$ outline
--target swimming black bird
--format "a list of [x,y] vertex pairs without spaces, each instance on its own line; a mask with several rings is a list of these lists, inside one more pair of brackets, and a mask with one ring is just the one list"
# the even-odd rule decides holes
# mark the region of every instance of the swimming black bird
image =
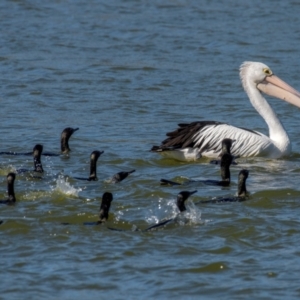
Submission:
[[103,223],[107,221],[109,216],[109,211],[113,197],[112,193],[108,192],[105,192],[102,197],[102,200],[99,213],[99,219],[97,222],[97,224],[99,224]]
[[15,177],[16,177],[15,173],[11,172],[7,174],[7,186],[8,198],[4,200],[0,200],[0,204],[4,204],[11,205],[15,204],[16,200],[14,190],[14,185]]
[[[191,182],[198,182],[209,185],[228,186],[230,185],[230,166],[233,160],[233,156],[229,153],[224,153],[221,158],[220,168],[221,174],[221,181],[219,180],[189,180],[188,183]],[[180,185],[180,183],[179,183],[165,179],[160,179],[161,185]]]
[[61,136],[60,142],[61,146],[61,154],[48,152],[46,152],[42,155],[49,156],[58,156],[62,154],[68,154],[71,150],[69,146],[69,140],[75,131],[79,130],[79,128],[75,128],[67,127],[62,131]]
[[[109,212],[111,204],[112,200],[113,202],[113,197],[112,193],[108,192],[105,192],[102,196],[102,197],[99,214],[99,220],[95,222],[85,222],[82,224],[87,225],[98,225],[104,223],[108,220],[109,216]],[[69,225],[71,224],[67,222],[63,222],[62,225]]]
[[90,176],[87,178],[78,177],[74,177],[74,178],[79,180],[94,181],[98,180],[97,175],[97,163],[99,156],[105,152],[103,151],[98,151],[96,150],[92,152],[90,156]]
[[64,155],[65,154],[71,151],[70,147],[69,146],[69,140],[72,135],[75,131],[79,130],[79,128],[74,128],[68,127],[66,128],[65,128],[61,134],[61,151]]
[[[177,196],[177,201],[176,203],[180,213],[186,211],[185,202],[190,196],[197,192],[197,190],[193,190],[195,191],[184,191],[180,192]],[[169,219],[163,220],[156,224],[151,226],[144,230],[147,231],[152,230],[165,225],[174,220],[176,217],[175,218],[171,218]]]
[[[226,138],[222,140],[221,145],[221,152],[219,156],[221,157],[225,154],[231,154],[231,151],[232,143],[236,141],[237,140],[228,139],[230,138]],[[221,163],[221,159],[217,159],[219,160],[212,160],[211,159],[210,164],[219,164]],[[232,164],[237,164],[234,160],[234,158],[233,157]]]
[[[45,152],[41,155],[48,156],[59,156],[59,155],[68,153],[72,150],[69,147],[69,140],[73,133],[79,129],[80,128],[74,128],[68,127],[64,129],[61,134],[61,141],[60,139],[61,145],[61,154],[57,153]],[[31,155],[34,153],[32,152],[25,152],[21,153],[10,151],[2,151],[4,152],[0,152],[0,155]]]
[[111,204],[112,200],[113,202],[113,197],[112,193],[108,192],[105,192],[102,197],[99,214],[99,220],[95,222],[84,222],[84,225],[98,225],[104,223],[108,220],[109,216],[109,212]]
[[238,187],[237,196],[229,197],[221,197],[215,198],[208,200],[201,201],[197,203],[210,203],[229,202],[241,202],[247,200],[247,196],[246,181],[248,177],[249,173],[249,171],[245,169],[244,169],[239,172],[238,181]]
[[116,183],[120,182],[126,178],[128,177],[128,175],[136,171],[134,170],[132,170],[127,172],[123,171],[118,173],[114,175],[110,181],[112,183]]
[[34,146],[33,151],[34,166],[34,170],[23,169],[19,169],[18,168],[17,173],[22,173],[32,171],[39,173],[43,173],[43,169],[41,161],[41,155],[43,150],[43,146],[39,144],[38,144]]

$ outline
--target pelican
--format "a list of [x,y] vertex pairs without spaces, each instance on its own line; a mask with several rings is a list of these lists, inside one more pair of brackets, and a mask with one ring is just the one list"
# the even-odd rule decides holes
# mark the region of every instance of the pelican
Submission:
[[287,133],[276,114],[263,96],[262,92],[269,95],[286,101],[300,108],[300,93],[275,75],[267,65],[259,62],[252,62],[246,61],[240,67],[240,76],[243,87],[249,98],[253,106],[265,121],[269,129],[269,137],[256,131],[234,126],[224,123],[213,121],[204,121],[194,122],[187,124],[178,124],[179,128],[172,132],[167,133],[168,138],[164,140],[160,146],[153,146],[151,151],[157,152],[165,156],[184,161],[191,161],[196,160],[203,156],[217,158],[221,152],[221,141],[225,138],[229,138],[236,141],[232,144],[231,152],[233,156],[240,157],[244,157],[259,156],[271,158],[279,158],[291,154],[291,143]]

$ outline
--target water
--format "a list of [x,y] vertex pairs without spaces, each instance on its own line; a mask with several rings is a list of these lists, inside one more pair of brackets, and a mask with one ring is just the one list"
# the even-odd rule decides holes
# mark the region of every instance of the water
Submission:
[[[163,159],[147,150],[164,139],[165,132],[175,129],[177,123],[209,119],[227,122],[267,133],[265,123],[253,109],[242,89],[238,74],[239,65],[246,60],[261,61],[269,65],[276,74],[299,90],[299,58],[300,6],[297,1],[253,1],[248,3],[233,1],[67,1],[4,1],[0,3],[1,46],[0,51],[1,151],[30,151],[36,143],[42,143],[45,151],[59,151],[60,132],[68,126],[81,128],[70,139],[71,155],[41,159],[45,172],[42,180],[18,174],[15,186],[18,205],[1,207],[1,271],[0,283],[2,299],[82,299],[111,298],[115,299],[166,298],[225,298],[232,299],[251,298],[262,299],[279,298],[298,299],[300,295],[298,275],[300,258],[299,243],[299,181],[300,165],[298,123],[299,109],[280,101],[269,99],[285,126],[293,143],[293,152],[290,157],[278,160],[255,158],[242,160],[232,168],[233,184],[228,188],[194,185],[185,188],[199,190],[188,202],[190,217],[188,224],[174,223],[159,231],[149,232],[135,231],[148,227],[163,218],[174,216],[176,195],[183,187],[164,187],[159,185],[160,177],[182,181],[186,178],[219,178],[219,169],[204,159],[192,164]],[[251,193],[250,201],[241,203],[194,205],[197,201],[216,196],[236,194],[238,173],[241,168],[249,168],[248,189]],[[6,174],[13,169],[32,167],[32,158],[23,156],[0,156],[1,198],[6,196]],[[96,221],[101,197],[105,190],[114,194],[108,226],[126,231],[111,231],[105,226],[82,226],[83,221]],[[98,161],[98,182],[82,182],[74,180],[71,176],[89,176],[89,154],[96,149],[105,151]],[[120,184],[109,184],[108,179],[118,171],[137,170]],[[61,222],[70,222],[70,226],[62,226]]]

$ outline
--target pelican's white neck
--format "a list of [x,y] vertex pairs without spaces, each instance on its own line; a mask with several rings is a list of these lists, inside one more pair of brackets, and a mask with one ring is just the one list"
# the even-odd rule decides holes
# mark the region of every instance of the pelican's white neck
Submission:
[[263,96],[256,86],[258,82],[255,82],[250,74],[251,70],[247,65],[243,68],[242,66],[240,74],[242,82],[244,89],[248,96],[253,106],[262,117],[268,125],[269,131],[269,136],[275,145],[281,152],[285,153],[290,151],[291,149],[290,141],[286,131],[280,121],[276,114],[272,108]]

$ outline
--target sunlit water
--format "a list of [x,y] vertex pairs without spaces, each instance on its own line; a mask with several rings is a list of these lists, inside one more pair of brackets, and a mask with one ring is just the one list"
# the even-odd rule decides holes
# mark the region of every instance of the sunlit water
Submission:
[[[183,182],[187,179],[219,179],[219,168],[203,159],[195,163],[185,163],[161,158],[148,150],[164,139],[166,132],[175,129],[178,123],[209,119],[227,122],[267,133],[266,125],[253,109],[241,87],[238,74],[239,65],[246,60],[261,61],[269,65],[276,74],[299,90],[300,86],[299,60],[300,4],[296,1],[139,1],[9,1],[5,0],[0,3],[1,146],[0,151],[29,152],[37,142],[43,144],[45,151],[60,152],[60,133],[66,127],[79,127],[70,140],[71,153],[67,156],[41,157],[45,173],[40,180],[29,174],[18,174],[15,184],[17,202],[15,206],[0,206],[0,216],[1,274],[0,279],[1,299],[100,299],[191,298],[264,299],[299,299],[300,229],[299,210],[300,190],[299,109],[280,101],[269,99],[293,141],[293,153],[290,157],[278,160],[255,158],[239,160],[239,164],[232,167],[232,185],[227,188],[208,186],[197,183],[171,187],[159,185],[159,179],[166,178]],[[251,172],[247,182],[250,198],[247,202],[198,205],[194,203],[213,197],[236,194],[237,176],[241,168],[246,168]],[[176,196],[181,189],[199,190],[188,201],[184,221],[174,222],[159,230],[147,232],[142,231],[162,219],[176,217]],[[6,198],[6,174],[20,168],[33,168],[32,157],[2,155],[0,159],[1,198]],[[108,223],[101,226],[84,226],[83,222],[97,220],[101,197],[104,191],[112,191],[114,198]],[[89,154],[94,150],[104,150],[98,162],[98,182],[76,181],[73,176],[89,176]],[[118,171],[137,170],[118,185],[109,183],[109,179]]]

